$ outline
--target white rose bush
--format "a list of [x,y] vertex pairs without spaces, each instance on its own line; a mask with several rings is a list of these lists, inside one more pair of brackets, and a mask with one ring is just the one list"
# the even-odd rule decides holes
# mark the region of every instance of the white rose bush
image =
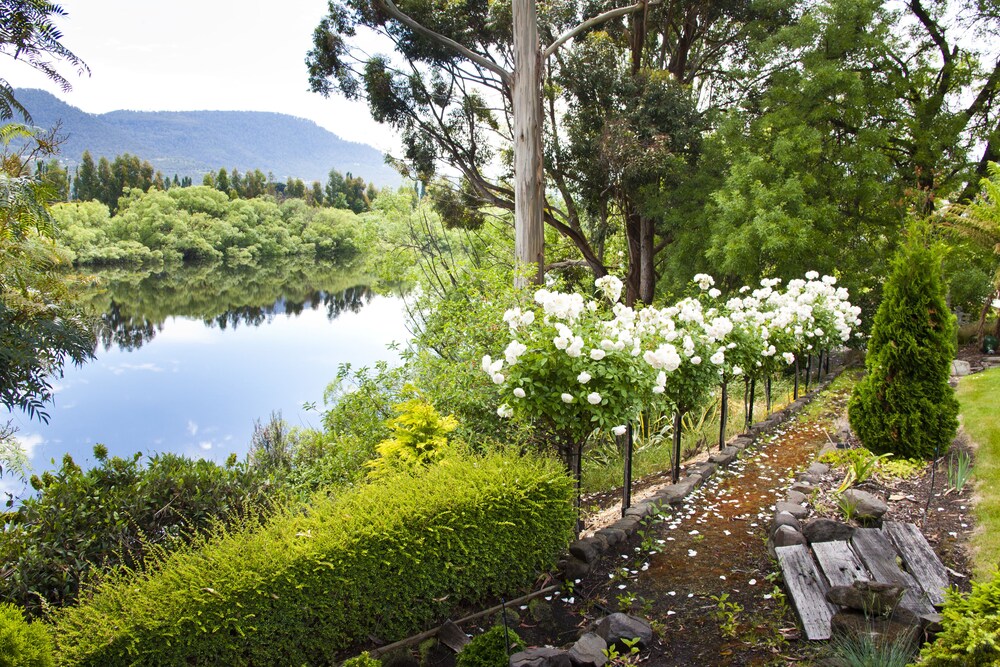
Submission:
[[510,330],[510,341],[499,357],[484,356],[481,367],[501,390],[504,402],[497,412],[502,418],[518,414],[534,421],[555,440],[566,465],[579,476],[582,444],[595,429],[623,435],[627,424],[645,410],[683,414],[709,401],[715,388],[735,378],[764,378],[813,350],[830,349],[849,341],[860,311],[849,303],[846,289],[835,288],[836,278],[809,273],[806,280],[793,280],[780,292],[778,279],[764,279],[758,289],[742,288],[738,295],[725,299],[710,275],[698,273],[693,280],[700,294],[667,307],[629,307],[621,302],[622,281],[610,275],[596,280],[594,297],[545,289],[536,290],[532,304],[506,311],[504,319]]

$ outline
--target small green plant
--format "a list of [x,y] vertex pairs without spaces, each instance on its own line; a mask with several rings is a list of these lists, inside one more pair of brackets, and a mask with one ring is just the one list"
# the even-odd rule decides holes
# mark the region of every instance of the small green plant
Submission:
[[710,598],[716,602],[716,609],[713,614],[720,624],[720,628],[723,635],[730,638],[735,637],[738,627],[738,616],[744,609],[739,603],[729,600],[729,593],[724,593],[720,596],[710,596]]
[[369,653],[366,651],[361,654],[344,661],[341,665],[341,667],[381,667],[381,661],[375,658],[371,657]]
[[480,635],[473,638],[458,655],[456,661],[456,667],[506,667],[509,663],[509,655],[523,649],[523,644],[519,636],[513,631],[506,628],[502,625],[497,625]]
[[879,468],[879,477],[886,479],[908,479],[917,476],[923,471],[926,466],[924,461],[917,459],[910,459],[896,458],[891,460],[881,461]]
[[0,606],[0,667],[48,667],[55,664],[53,659],[52,640],[44,624],[37,622],[29,623],[24,617],[22,611],[15,605],[3,602]]
[[972,473],[972,462],[971,457],[968,452],[960,451],[950,457],[948,467],[948,485],[950,489],[960,493],[964,488]]
[[635,593],[627,591],[617,594],[616,598],[619,610],[626,613],[631,610],[632,606],[636,601],[637,597]]
[[864,449],[859,449],[863,454],[859,456],[852,457],[849,461],[845,477],[841,484],[837,490],[838,494],[842,493],[849,488],[858,484],[862,483],[870,478],[883,460],[892,456],[891,452],[876,456]]
[[638,637],[630,639],[623,638],[619,641],[626,647],[624,653],[618,650],[617,644],[612,645],[602,651],[607,658],[609,664],[619,666],[637,664],[639,650],[638,645],[641,639]]
[[[459,426],[454,416],[441,416],[433,406],[421,397],[417,396],[393,407],[400,414],[388,423],[392,436],[375,446],[378,456],[366,464],[370,468],[369,476],[373,479],[382,479],[402,470],[415,471],[444,459],[451,452],[448,435]],[[403,391],[415,395],[415,391],[411,386]]]
[[836,496],[837,502],[837,506],[846,521],[850,521],[854,519],[857,513],[858,501],[854,498],[841,493]]

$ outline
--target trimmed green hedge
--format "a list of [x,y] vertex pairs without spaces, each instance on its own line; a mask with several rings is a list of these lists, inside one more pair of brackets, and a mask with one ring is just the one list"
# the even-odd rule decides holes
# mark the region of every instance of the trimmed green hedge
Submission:
[[201,548],[172,555],[153,573],[111,578],[78,607],[61,611],[56,618],[57,654],[62,665],[297,665],[330,662],[336,653],[374,634],[388,642],[406,636],[445,616],[461,601],[475,601],[531,583],[539,571],[550,566],[572,537],[574,521],[572,483],[556,462],[494,453],[484,458],[451,460],[415,477],[402,476],[357,488],[335,499],[317,496],[313,504],[279,516],[262,529],[247,529],[222,536]]

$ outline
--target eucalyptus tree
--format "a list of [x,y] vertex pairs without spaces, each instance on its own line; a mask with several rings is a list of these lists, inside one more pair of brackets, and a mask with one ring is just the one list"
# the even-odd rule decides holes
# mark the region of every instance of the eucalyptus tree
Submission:
[[[677,69],[686,70],[702,27],[698,14],[678,10],[688,3],[644,1],[625,6],[570,1],[535,4],[534,0],[514,0],[511,4],[482,2],[446,3],[408,0],[397,5],[390,0],[347,0],[330,2],[330,11],[314,32],[314,47],[308,58],[311,89],[327,95],[337,91],[350,98],[367,98],[373,118],[400,129],[405,147],[405,160],[413,176],[424,181],[434,176],[438,159],[458,170],[464,179],[460,192],[464,202],[515,210],[516,256],[520,262],[537,265],[539,274],[544,269],[543,220],[571,240],[596,276],[604,275],[607,269],[583,227],[567,186],[561,188],[566,212],[545,201],[543,168],[558,169],[556,163],[543,164],[542,134],[546,119],[543,114],[541,85],[543,68],[560,50],[597,29],[608,25],[629,44],[633,60],[640,66],[647,41],[665,54]],[[402,62],[399,66],[387,56],[363,53],[355,43],[360,29],[372,29],[389,39]],[[513,168],[513,184],[486,176],[497,157]],[[653,25],[663,25],[663,44],[651,38]],[[463,222],[476,222],[481,218],[468,214]],[[507,147],[498,153],[496,138]],[[557,138],[558,130],[550,125],[549,132]],[[708,7],[717,3],[703,2],[698,7]]]

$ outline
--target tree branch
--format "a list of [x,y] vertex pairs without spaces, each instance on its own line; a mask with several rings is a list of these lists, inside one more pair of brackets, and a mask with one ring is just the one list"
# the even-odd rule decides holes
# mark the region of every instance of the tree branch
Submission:
[[544,61],[554,53],[566,42],[583,32],[595,26],[626,15],[642,10],[648,5],[659,5],[662,0],[640,0],[633,5],[608,11],[591,18],[579,24],[561,35],[550,45],[542,51],[542,60]]
[[511,73],[484,57],[472,51],[466,47],[451,39],[427,28],[404,13],[390,0],[378,0],[392,17],[419,33],[432,40],[449,47],[462,56],[484,68],[497,74],[506,84],[510,84]]

